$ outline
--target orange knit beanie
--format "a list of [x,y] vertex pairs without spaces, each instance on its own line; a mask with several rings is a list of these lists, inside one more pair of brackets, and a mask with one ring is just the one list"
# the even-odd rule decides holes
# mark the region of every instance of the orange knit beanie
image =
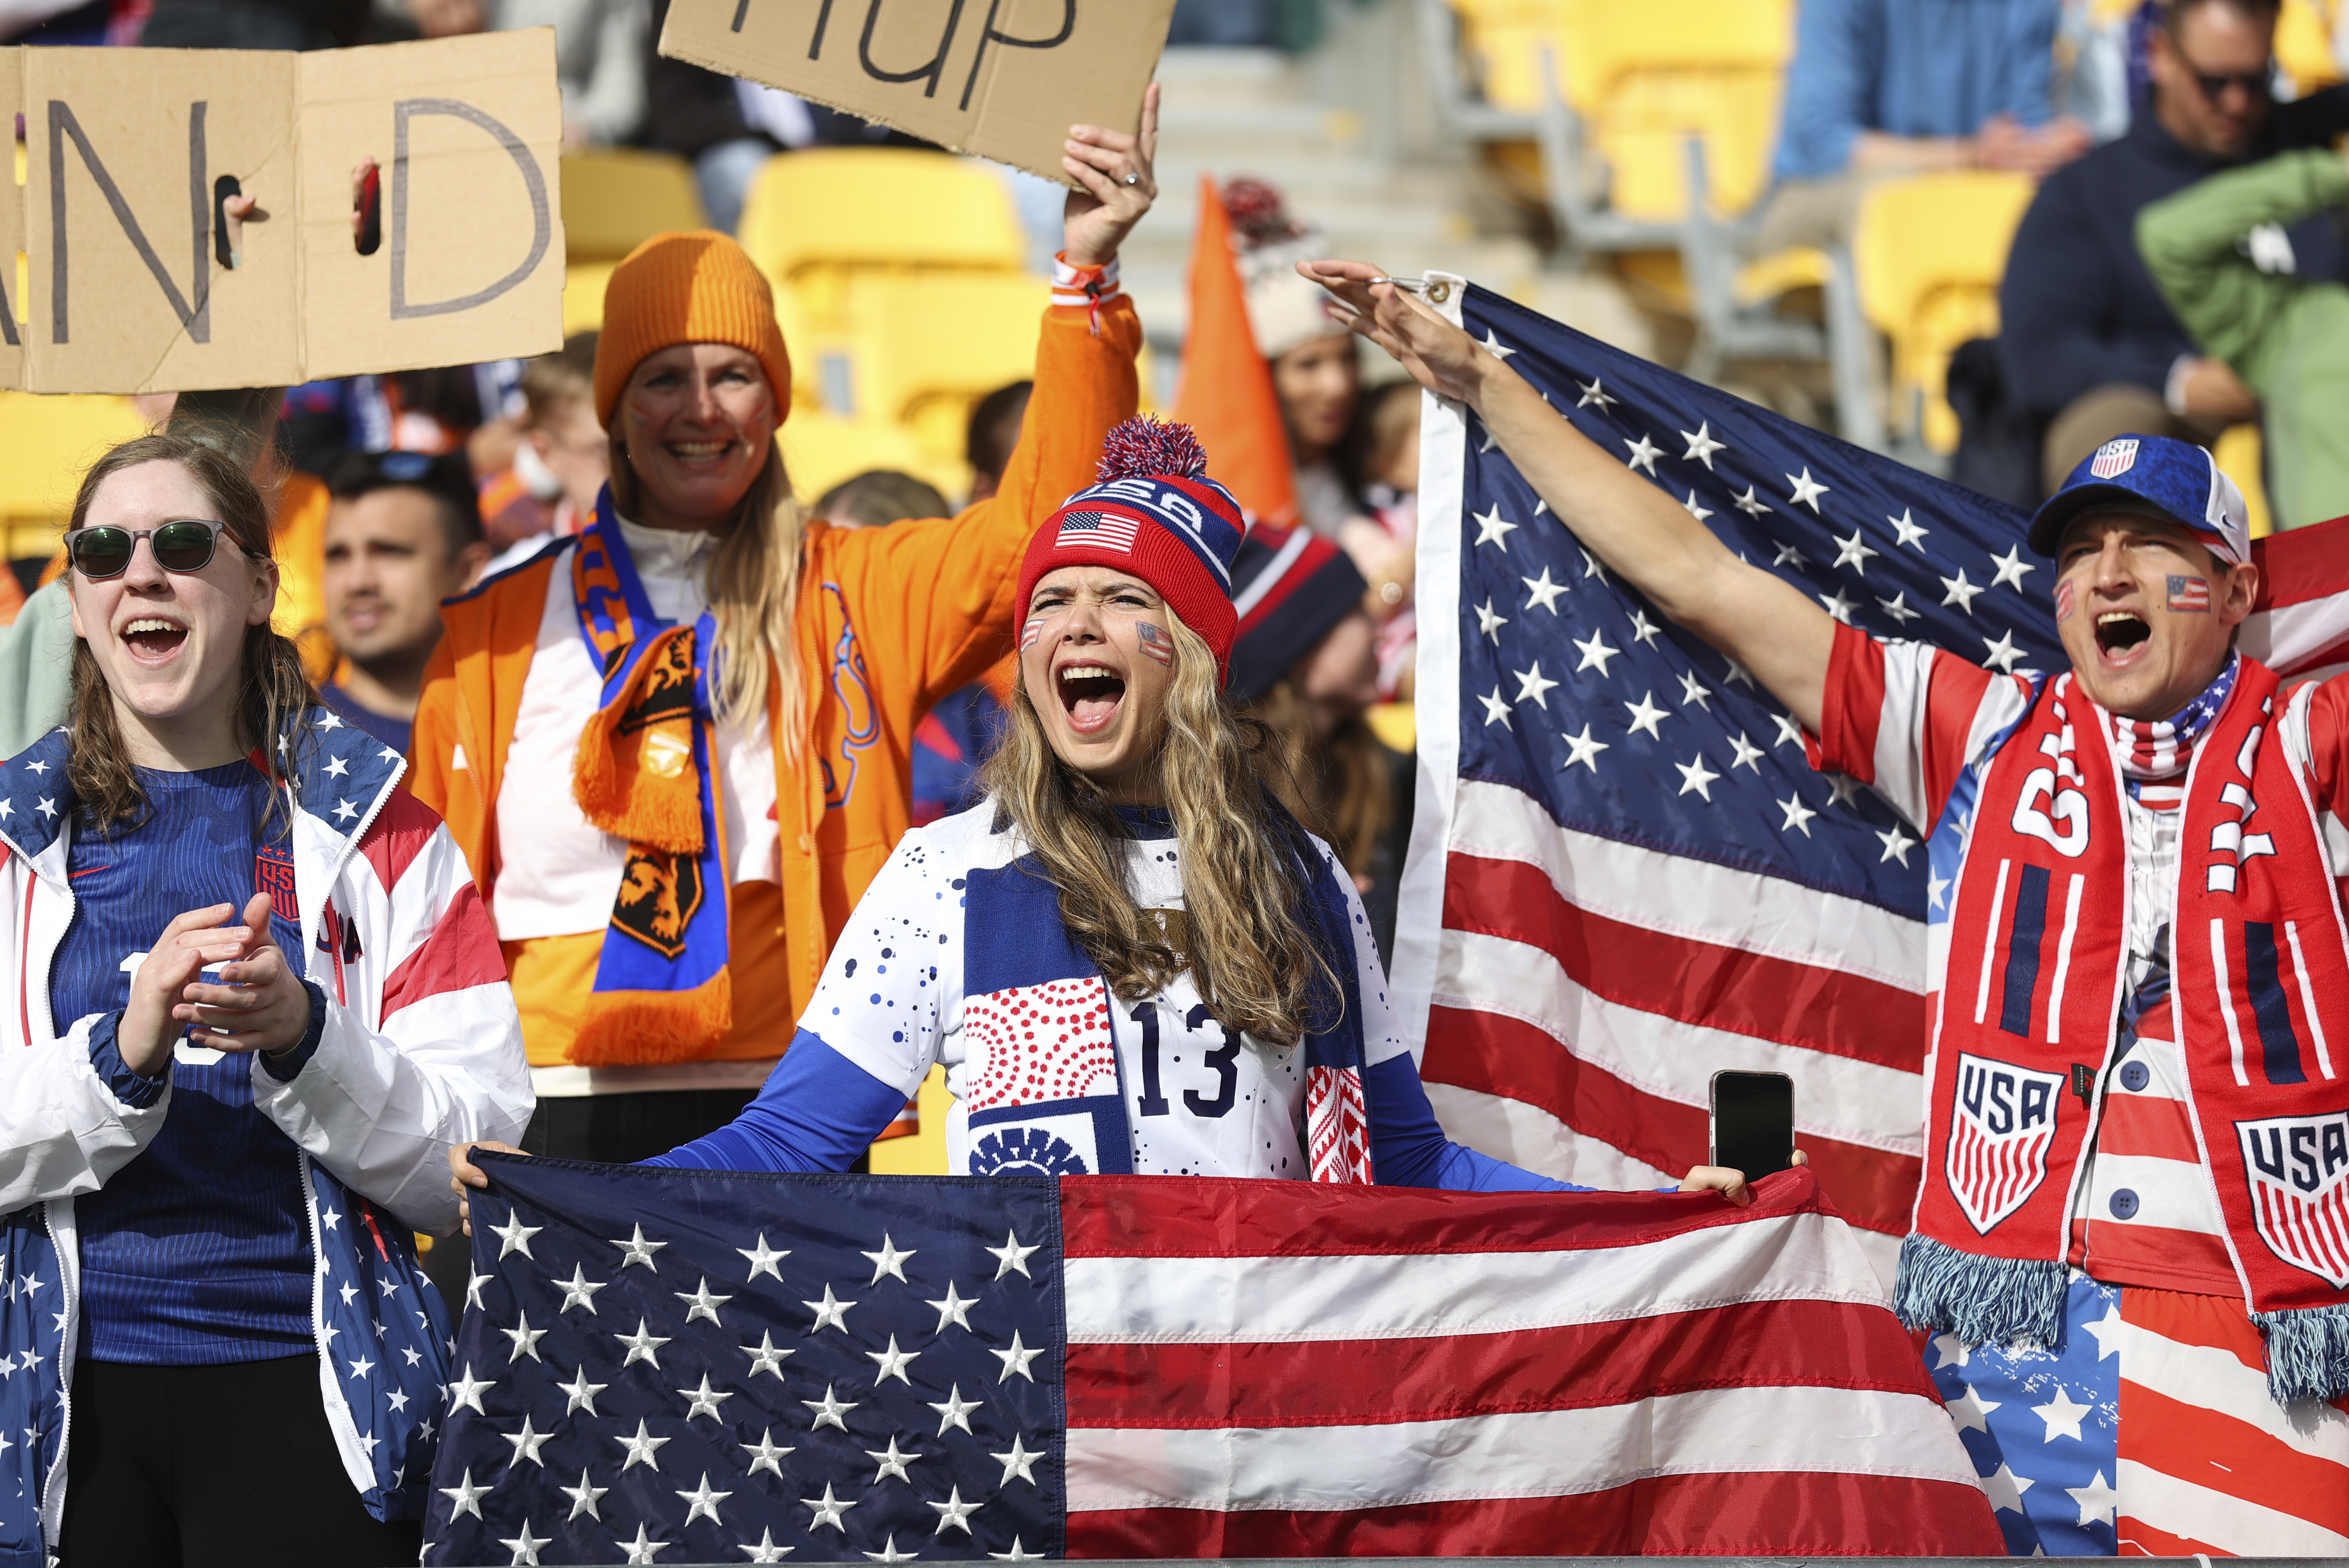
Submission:
[[658,233],[640,244],[616,268],[607,284],[594,375],[595,405],[600,424],[610,431],[621,392],[634,370],[648,355],[675,345],[699,342],[722,343],[741,348],[758,358],[775,394],[778,421],[789,413],[792,384],[790,360],[774,309],[771,286],[736,241],[715,231]]

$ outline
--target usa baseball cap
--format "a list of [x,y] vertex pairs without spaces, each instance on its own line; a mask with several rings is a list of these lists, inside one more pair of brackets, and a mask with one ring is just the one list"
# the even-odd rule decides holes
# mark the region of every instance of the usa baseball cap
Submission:
[[2250,559],[2249,518],[2242,494],[2207,450],[2190,442],[2156,436],[2127,435],[2106,441],[2075,469],[2060,489],[2043,504],[2032,521],[2027,542],[2036,554],[2054,558],[2064,528],[2078,516],[2101,510],[2148,514],[2172,520],[2202,536],[2209,548],[2236,565]]

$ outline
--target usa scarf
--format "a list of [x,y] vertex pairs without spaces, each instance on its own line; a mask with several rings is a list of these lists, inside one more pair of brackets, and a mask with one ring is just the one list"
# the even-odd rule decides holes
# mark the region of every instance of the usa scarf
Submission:
[[688,627],[656,617],[612,511],[607,489],[572,556],[572,587],[580,632],[603,680],[599,708],[584,731],[574,760],[574,795],[589,823],[627,843],[626,866],[571,1058],[586,1065],[655,1064],[698,1058],[730,1031],[727,864],[712,775],[708,661],[717,641],[714,619],[708,612]]
[[[1051,1174],[1121,1174],[1132,1171],[1132,1137],[1113,1041],[1107,981],[1061,921],[1058,893],[1034,856],[1023,856],[1003,867],[973,870],[964,884],[965,967],[962,1027],[982,1070],[966,1099],[973,1171],[1011,1168]],[[1308,1006],[1315,1025],[1307,1033],[1307,1141],[1313,1180],[1369,1183],[1372,1179],[1362,1075],[1365,1044],[1347,904],[1300,828],[1276,802],[1292,862],[1309,892],[1299,915],[1327,965]],[[1147,839],[1174,837],[1168,813],[1121,812],[1130,833]],[[999,808],[996,832],[1009,826]]]
[[[1912,1234],[1904,1241],[1895,1304],[1910,1325],[1948,1328],[1966,1340],[2054,1344],[2061,1330],[2069,1230],[2103,1102],[2074,1097],[2075,1073],[2106,1074],[2127,968],[2127,845],[2112,722],[2065,675],[2046,685],[1988,766],[1954,898],[1927,1107],[1925,1172]],[[2271,670],[2246,659],[2187,769],[2173,947],[2174,1004],[2188,1079],[2188,1106],[2247,1305],[2265,1334],[2274,1397],[2334,1397],[2349,1385],[2349,1092],[2333,1048],[2349,1049],[2349,941],[2310,794],[2276,734],[2278,679]]]

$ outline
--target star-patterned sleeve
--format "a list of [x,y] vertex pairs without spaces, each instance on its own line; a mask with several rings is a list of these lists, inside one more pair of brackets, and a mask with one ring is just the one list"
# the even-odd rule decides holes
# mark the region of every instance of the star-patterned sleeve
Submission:
[[1805,738],[1810,761],[1821,772],[1844,774],[1871,786],[1914,827],[1929,828],[1939,819],[1963,767],[1992,732],[2018,718],[2029,700],[2030,683],[2021,676],[2003,676],[1925,643],[1877,639],[1846,623],[1837,627],[1823,703],[1820,735]]

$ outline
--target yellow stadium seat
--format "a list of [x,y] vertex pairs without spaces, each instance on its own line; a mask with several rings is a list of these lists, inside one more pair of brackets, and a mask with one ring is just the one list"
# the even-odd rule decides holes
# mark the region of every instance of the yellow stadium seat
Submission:
[[1997,292],[2015,230],[2035,187],[2023,175],[1982,171],[1931,175],[1876,184],[1863,200],[1852,245],[1859,305],[1868,320],[1887,335],[1893,347],[1892,389],[1894,425],[1942,454],[1956,450],[1958,422],[1943,394],[1948,359],[1958,345],[1972,337],[1995,336],[1999,326]]
[[885,421],[842,418],[820,410],[795,410],[779,434],[794,494],[809,505],[843,481],[871,469],[887,469],[908,472],[929,483],[951,500],[968,493],[970,471],[958,460],[944,462],[936,460],[905,426]]
[[855,275],[834,313],[802,315],[798,339],[792,341],[797,381],[814,391],[819,405],[833,414],[905,424],[939,461],[960,461],[969,407],[998,387],[1032,375],[1040,322],[1050,291],[1045,280],[1019,274]]
[[605,288],[618,263],[611,261],[575,262],[566,267],[562,303],[563,331],[566,338],[578,332],[600,329],[603,317]]
[[1019,272],[1026,264],[1027,242],[1009,188],[997,176],[973,162],[916,149],[838,148],[802,151],[773,158],[764,166],[747,194],[738,235],[757,264],[780,286],[797,287],[812,273],[865,269],[940,269]]
[[618,261],[654,234],[670,230],[693,230],[709,226],[689,162],[674,155],[625,149],[605,149],[564,155],[560,162],[561,208],[568,259],[574,264],[585,261]]
[[0,465],[0,524],[5,524],[10,558],[47,557],[57,552],[59,533],[69,517],[82,475],[89,464],[111,447],[149,429],[128,397],[44,395],[0,391],[0,451],[9,454],[9,462]]
[[2294,91],[2301,97],[2342,81],[2344,74],[2332,45],[2339,0],[2283,0],[2275,35],[2274,52],[2279,66],[2291,79]]
[[2245,498],[2251,537],[2263,537],[2273,532],[2272,515],[2263,486],[2263,443],[2261,427],[2254,421],[2229,427],[2213,446],[2213,455],[2219,468],[2235,482]]

